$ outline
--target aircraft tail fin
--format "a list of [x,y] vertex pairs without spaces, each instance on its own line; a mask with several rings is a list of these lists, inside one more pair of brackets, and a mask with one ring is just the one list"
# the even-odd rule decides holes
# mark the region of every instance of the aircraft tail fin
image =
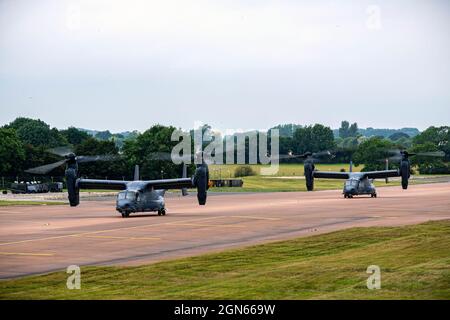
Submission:
[[140,178],[139,165],[135,165],[134,176],[134,181],[136,181],[140,180]]

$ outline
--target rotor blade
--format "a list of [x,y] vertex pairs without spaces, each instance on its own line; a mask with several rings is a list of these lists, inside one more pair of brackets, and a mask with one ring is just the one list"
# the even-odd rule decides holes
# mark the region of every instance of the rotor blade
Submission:
[[171,155],[171,153],[167,152],[154,152],[149,154],[148,153],[147,158],[148,158],[152,160],[160,160],[167,161],[172,160]]
[[[147,155],[148,158],[152,160],[172,161],[187,162],[191,162],[196,160],[199,153],[192,154],[180,155],[176,154],[172,156],[173,155],[169,152],[155,152]],[[217,157],[223,156],[225,154],[223,153],[215,153],[215,155],[211,156],[212,158]],[[205,157],[207,157],[206,154]]]
[[302,155],[286,154],[282,154],[277,156],[273,155],[267,155],[272,159],[278,159],[282,160],[289,159],[293,159],[304,158],[304,156]]
[[45,150],[48,152],[63,157],[73,152],[72,148],[68,146],[62,146],[60,147],[52,148]]
[[[155,152],[147,155],[148,158],[152,160],[157,160],[170,161],[174,160],[171,153],[167,152]],[[274,155],[267,154],[267,156],[273,160],[278,159],[278,160],[297,159],[304,159],[307,157],[303,154],[299,155],[292,154],[288,154]],[[194,160],[197,154],[187,155],[175,155],[175,159],[183,160],[186,162]],[[211,157],[213,161],[214,157],[226,156],[227,153],[225,152],[217,152]],[[318,153],[318,155],[333,155],[328,151]],[[317,159],[313,156],[310,157],[315,160]],[[204,158],[209,158],[206,154]],[[233,150],[233,155],[235,152]]]
[[99,161],[113,161],[119,158],[117,155],[98,155],[94,156],[78,156],[76,157],[76,161],[79,163],[83,163]]
[[41,166],[25,170],[25,172],[33,174],[46,174],[56,168],[66,163],[68,161],[65,159],[54,163]]
[[[399,161],[403,158],[402,157],[401,155],[395,155],[397,156],[393,156],[386,158],[390,161]],[[379,161],[384,161],[387,159],[379,159]]]
[[409,155],[423,156],[440,157],[444,157],[445,155],[446,154],[442,151],[432,151],[428,152],[424,152],[412,153]]
[[401,152],[403,152],[399,149],[389,149],[385,151],[387,152],[386,153],[391,155],[394,156],[401,155]]
[[[435,157],[444,157],[445,153],[442,151],[431,151],[427,152],[409,153],[408,154],[409,157],[416,156]],[[403,156],[401,151],[399,150],[389,150],[388,152],[391,154],[395,154],[395,155],[388,157],[389,161],[398,161],[402,160]],[[386,159],[380,159],[380,161],[384,161]]]
[[314,153],[312,155],[314,158],[326,156],[332,156],[332,153],[328,150],[324,150],[326,151],[322,151]]

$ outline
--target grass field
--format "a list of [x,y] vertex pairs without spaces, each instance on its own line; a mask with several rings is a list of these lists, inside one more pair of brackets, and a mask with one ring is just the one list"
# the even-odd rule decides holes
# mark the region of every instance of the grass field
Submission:
[[[337,232],[233,250],[135,267],[81,267],[81,290],[66,290],[67,274],[63,271],[41,276],[35,276],[14,280],[0,281],[0,299],[7,299],[450,299],[450,220],[402,227],[355,228]],[[366,282],[369,276],[366,272],[368,265],[378,265],[381,269],[381,290],[367,290]]]
[[[211,179],[228,178],[233,178],[236,168],[242,166],[237,164],[225,165],[221,165],[213,164],[209,166],[210,176]],[[304,167],[302,163],[296,164],[288,164],[284,163],[279,165],[279,169],[277,174],[274,176],[304,176]],[[349,164],[316,164],[316,169],[324,171],[339,171],[344,168],[348,173],[349,169]],[[262,165],[258,164],[250,165],[257,175],[259,175],[261,168],[269,168],[269,166]],[[362,165],[357,167],[353,166],[353,171],[358,172],[364,167]]]
[[31,201],[9,200],[0,200],[0,207],[3,206],[7,206],[26,205],[61,205],[66,204],[65,202],[53,201]]
[[[244,184],[242,188],[232,188],[226,187],[216,188],[212,188],[211,191],[218,192],[279,192],[302,191],[306,191],[305,181],[303,180],[304,170],[303,163],[298,164],[280,164],[278,173],[273,176],[261,176],[260,171],[262,167],[269,167],[261,165],[250,165],[257,175],[254,176],[242,177]],[[210,179],[229,178],[234,178],[235,169],[241,165],[233,164],[235,165],[210,165]],[[315,186],[315,190],[341,189],[343,185],[343,181],[337,180],[316,180]],[[317,164],[316,167],[318,170],[331,171],[339,171],[342,169],[349,170],[348,164]],[[279,177],[297,177],[301,179],[283,179]],[[358,167],[354,167],[354,171],[359,171],[363,166]]]
[[[252,176],[250,177],[243,177],[244,184],[242,188],[234,187],[229,187],[211,188],[210,190],[214,192],[283,192],[306,191],[305,179],[286,179],[274,177]],[[342,189],[345,180],[320,179],[315,179],[314,184],[314,190],[327,190]],[[373,183],[378,187],[383,186],[393,186],[400,185],[400,181],[392,181],[387,184],[383,181],[380,180]]]

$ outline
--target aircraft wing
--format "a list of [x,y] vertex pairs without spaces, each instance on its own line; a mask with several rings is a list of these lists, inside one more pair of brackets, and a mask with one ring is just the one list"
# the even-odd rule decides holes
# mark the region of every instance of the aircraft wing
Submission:
[[372,179],[383,178],[396,177],[400,176],[399,171],[397,170],[384,170],[380,171],[377,171],[363,172],[363,174],[362,178],[366,178]]
[[135,183],[146,188],[157,190],[160,189],[177,189],[190,188],[194,187],[193,183],[191,178],[164,179],[159,180],[137,181],[108,180],[86,179],[80,178],[82,179],[78,179],[78,187],[81,189],[102,189],[119,190],[123,190],[127,189],[127,185]]
[[193,182],[191,178],[177,178],[175,179],[168,179],[154,180],[144,181],[143,184],[148,188],[156,190],[161,189],[175,189],[192,188],[194,187]]
[[343,172],[337,172],[319,171],[314,171],[313,173],[313,177],[316,178],[336,179],[349,179],[349,173]]
[[89,179],[85,179],[82,178],[78,179],[78,187],[81,189],[102,189],[121,190],[125,190],[129,181],[115,180],[105,180]]

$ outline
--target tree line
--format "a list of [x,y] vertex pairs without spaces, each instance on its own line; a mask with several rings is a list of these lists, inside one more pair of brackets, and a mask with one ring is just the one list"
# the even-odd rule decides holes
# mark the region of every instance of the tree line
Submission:
[[[155,159],[152,155],[162,152],[170,153],[172,149],[178,142],[171,140],[172,132],[177,129],[172,126],[155,125],[141,133],[135,131],[125,137],[112,134],[108,131],[92,134],[73,127],[62,130],[52,128],[42,120],[25,118],[21,117],[0,128],[0,176],[14,179],[28,180],[34,178],[24,172],[27,169],[58,161],[62,158],[46,151],[51,147],[71,146],[76,155],[116,155],[118,160],[106,163],[100,162],[80,164],[82,175],[91,178],[132,179],[134,166],[138,163],[141,167],[142,179],[151,179],[179,177],[182,171],[181,167],[163,159]],[[442,151],[446,155],[440,158],[426,157],[413,157],[413,163],[421,174],[441,173],[450,173],[450,148],[448,142],[450,133],[448,126],[436,127],[432,126],[412,137],[405,133],[395,132],[388,137],[380,136],[367,137],[362,135],[357,123],[352,124],[343,120],[337,136],[330,127],[319,124],[305,126],[289,124],[276,126],[280,133],[279,154],[331,151],[333,156],[321,160],[330,163],[339,163],[353,161],[355,165],[364,165],[364,170],[381,170],[385,168],[384,159],[392,155],[393,150],[399,149],[414,152]],[[59,177],[64,175],[64,168],[60,167],[51,172],[49,176]],[[389,168],[395,168],[398,162],[392,161]],[[212,130],[211,126],[202,127],[203,131]],[[300,160],[290,159],[282,161],[295,162]]]

